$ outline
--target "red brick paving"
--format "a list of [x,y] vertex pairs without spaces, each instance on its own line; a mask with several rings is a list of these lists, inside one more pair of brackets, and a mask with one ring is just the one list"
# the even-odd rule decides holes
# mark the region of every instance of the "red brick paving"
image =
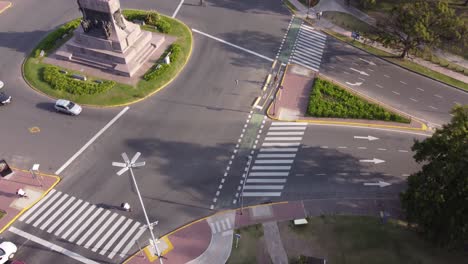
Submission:
[[24,189],[35,189],[39,191],[45,192],[59,181],[57,177],[43,175],[42,178],[39,174],[38,176],[41,180],[42,186],[40,184],[37,179],[33,179],[30,173],[24,171],[18,170],[14,170],[14,174],[10,175],[6,178],[0,177],[0,209],[7,214],[0,219],[0,230],[3,230],[9,222],[15,218],[22,210],[17,209],[10,206],[16,199],[29,199],[27,198],[19,198],[16,194],[17,189],[21,188]]

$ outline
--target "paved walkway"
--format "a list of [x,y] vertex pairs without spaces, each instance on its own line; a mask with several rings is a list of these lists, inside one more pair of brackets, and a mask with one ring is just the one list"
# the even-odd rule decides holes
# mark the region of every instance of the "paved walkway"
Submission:
[[[0,220],[0,233],[4,231],[16,218],[42,198],[43,196],[59,182],[59,178],[55,176],[41,174],[37,174],[35,178],[31,173],[23,170],[13,169],[13,173],[5,177],[0,177],[0,210],[6,213]],[[21,198],[15,193],[20,188],[26,192],[27,197]]]
[[[163,255],[163,263],[209,263],[226,263],[230,255],[233,243],[233,230],[259,223],[263,224],[265,239],[267,243],[267,250],[274,263],[287,263],[287,256],[282,244],[276,222],[323,215],[367,215],[379,217],[383,211],[388,217],[397,218],[402,217],[398,198],[390,199],[337,199],[327,199],[309,200],[260,205],[244,208],[241,213],[240,209],[216,213],[215,215],[188,225],[166,236],[170,241],[173,249]],[[156,259],[151,260],[144,254],[138,252],[124,263],[136,264],[159,263]]]
[[[365,22],[375,26],[376,20],[359,10],[351,6],[346,6],[338,0],[321,0],[315,7],[311,8],[309,17],[314,19],[314,26],[320,29],[325,29],[333,31],[349,37],[351,37],[351,32],[335,25],[323,17],[319,20],[315,20],[315,13],[321,11],[334,11],[348,13]],[[432,63],[421,58],[410,56],[408,59],[413,62],[435,71],[451,77],[458,80],[468,83],[468,76],[448,69],[437,64]],[[459,65],[468,69],[468,61],[461,57],[440,50],[435,52],[438,55],[451,62],[451,63]],[[307,15],[307,8],[298,1],[296,0],[289,0],[299,11],[295,15],[304,19]],[[395,55],[400,55],[399,51],[385,47],[379,43],[370,41],[366,44]],[[362,42],[368,42],[368,40],[359,40]]]

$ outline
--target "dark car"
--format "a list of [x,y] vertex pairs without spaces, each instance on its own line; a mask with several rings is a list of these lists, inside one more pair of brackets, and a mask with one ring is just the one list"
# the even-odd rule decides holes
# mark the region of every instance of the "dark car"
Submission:
[[5,105],[10,103],[11,101],[11,96],[6,95],[4,92],[0,92],[0,105]]

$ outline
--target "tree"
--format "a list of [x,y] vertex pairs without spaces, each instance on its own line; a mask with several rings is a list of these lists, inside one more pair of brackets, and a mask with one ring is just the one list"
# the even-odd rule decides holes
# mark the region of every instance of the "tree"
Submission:
[[461,38],[462,28],[466,27],[461,19],[455,13],[454,9],[450,8],[447,2],[438,0],[437,1],[415,0],[397,5],[392,11],[389,19],[383,20],[382,26],[391,34],[381,34],[380,38],[385,45],[395,45],[401,48],[401,58],[404,58],[410,50],[414,49],[421,45],[437,45],[443,40],[451,40],[455,41]]
[[359,0],[359,5],[364,9],[369,9],[374,6],[375,6],[376,2],[376,0]]
[[468,105],[456,107],[452,112],[454,116],[450,123],[437,130],[431,137],[421,141],[416,141],[412,148],[416,162],[423,164],[421,171],[413,174],[408,178],[408,189],[400,195],[402,205],[409,223],[415,223],[428,238],[442,246],[458,246],[468,242]]

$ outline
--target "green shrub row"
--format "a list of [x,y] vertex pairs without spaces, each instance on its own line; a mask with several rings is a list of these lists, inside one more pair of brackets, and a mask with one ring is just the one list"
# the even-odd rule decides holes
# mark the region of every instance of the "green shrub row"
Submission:
[[57,40],[61,39],[65,34],[69,34],[70,33],[77,28],[80,24],[81,18],[80,18],[73,20],[61,26],[60,27],[49,34],[40,42],[34,51],[34,52],[33,56],[36,58],[40,56],[41,49],[42,51],[43,49],[45,53],[47,53],[55,48]]
[[138,20],[145,21],[146,25],[154,26],[159,32],[167,34],[171,31],[171,24],[163,18],[155,11],[149,11],[129,10],[125,10],[122,12],[124,16],[128,21]]
[[76,95],[93,94],[101,93],[108,90],[113,87],[116,83],[113,81],[104,80],[100,83],[92,81],[83,81],[72,78],[70,74],[61,73],[59,68],[54,66],[46,66],[43,71],[42,77],[44,81],[50,84],[53,89],[58,90],[65,91],[68,93]]
[[[169,69],[180,56],[181,50],[181,48],[179,44],[172,44],[168,50],[166,50],[157,62],[144,74],[143,79],[147,81],[148,81],[152,80],[161,75]],[[168,53],[170,53],[169,57],[171,62],[172,63],[168,64],[163,63],[164,58],[166,57]],[[160,65],[159,67],[157,66]]]
[[317,78],[314,82],[310,97],[308,108],[308,115],[317,117],[340,118],[349,118],[375,120],[392,121],[404,123],[409,123],[410,120],[394,113],[390,112],[379,106],[368,102],[359,97],[354,95],[349,92],[330,82]]

